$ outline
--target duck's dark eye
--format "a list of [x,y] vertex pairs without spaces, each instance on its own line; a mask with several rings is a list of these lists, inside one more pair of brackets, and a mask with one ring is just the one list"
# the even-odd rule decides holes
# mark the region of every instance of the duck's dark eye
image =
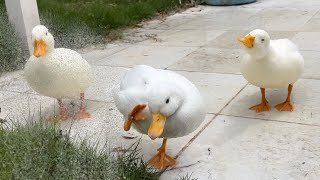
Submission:
[[170,98],[166,99],[166,104],[168,104],[170,100],[168,99]]
[[264,40],[266,39],[261,39],[262,42],[266,41]]
[[48,32],[46,32],[46,37],[48,34]]

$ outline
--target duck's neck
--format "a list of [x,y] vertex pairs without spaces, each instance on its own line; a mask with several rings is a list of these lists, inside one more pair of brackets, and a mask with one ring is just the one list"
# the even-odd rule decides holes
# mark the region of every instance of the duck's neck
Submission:
[[46,52],[47,50],[46,54],[49,55],[53,53],[55,49],[54,40],[49,40],[47,41],[47,45]]
[[49,50],[49,48],[46,54],[49,55],[53,53],[54,52],[54,48]]
[[50,56],[54,51],[54,46],[48,46],[46,52],[44,56]]
[[250,56],[254,59],[258,60],[265,59],[269,56],[270,56],[271,50],[270,46],[266,47],[268,48],[263,48],[255,49],[255,51],[252,51],[250,54]]

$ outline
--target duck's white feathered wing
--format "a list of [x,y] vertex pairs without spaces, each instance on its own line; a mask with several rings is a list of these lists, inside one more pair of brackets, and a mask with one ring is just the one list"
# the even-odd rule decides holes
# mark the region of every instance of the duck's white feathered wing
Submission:
[[122,90],[130,88],[135,87],[141,88],[146,86],[151,80],[155,78],[155,69],[149,66],[145,65],[138,65],[134,67],[129,71],[126,74],[123,78],[120,85],[120,89]]
[[[154,73],[155,69],[149,66],[143,65],[138,65],[128,71],[121,81],[120,86],[113,89],[113,96],[115,104],[120,113],[124,116],[124,120],[128,118],[128,115],[135,106],[139,104],[147,104],[146,93],[148,86],[153,78]],[[146,133],[146,128],[147,130],[150,123],[151,117],[150,111],[148,106],[143,110],[143,114],[146,120],[140,122],[138,126],[133,125],[138,131],[142,133]]]
[[113,96],[115,104],[120,113],[124,115],[125,118],[129,118],[127,116],[131,111],[137,104],[144,103],[146,102],[145,95],[143,92],[143,90],[138,88],[131,88],[124,90],[114,89],[113,92]]
[[116,106],[121,113],[125,116],[127,116],[130,111],[138,104],[141,103],[146,102],[145,91],[146,93],[147,85],[147,84],[151,83],[149,82],[152,77],[151,76],[155,70],[155,69],[149,66],[143,65],[137,65],[127,72],[121,81],[120,86],[113,89],[113,96]]
[[[136,105],[141,104],[147,104],[146,98],[144,90],[137,87],[133,87],[125,90],[114,89],[113,94],[115,104],[120,113],[123,115],[123,120],[124,120],[128,119],[128,115]],[[145,109],[143,111],[143,116],[145,119],[141,121],[140,120],[138,124],[133,124],[133,127],[140,132],[146,134],[151,120],[151,114],[148,105],[147,105]]]

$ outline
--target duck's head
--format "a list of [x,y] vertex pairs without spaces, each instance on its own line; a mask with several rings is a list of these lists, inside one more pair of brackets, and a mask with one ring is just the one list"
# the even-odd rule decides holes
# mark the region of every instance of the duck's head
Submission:
[[172,84],[171,86],[169,83],[160,83],[158,84],[153,86],[148,93],[147,98],[148,96],[148,105],[150,110],[152,114],[152,121],[148,130],[148,135],[151,139],[155,139],[162,135],[167,119],[178,111],[178,109],[182,106],[184,98],[183,99],[183,94],[181,90]]
[[260,57],[264,57],[267,53],[269,48],[270,42],[270,38],[269,34],[265,31],[260,29],[255,29],[245,36],[246,37],[239,38],[239,42],[240,40],[246,48],[245,48],[248,53],[253,56]]
[[49,33],[47,28],[46,27],[42,25],[37,25],[39,26],[35,26],[32,31],[32,41],[34,48],[34,56],[37,57],[41,57],[53,51],[54,49],[54,40],[53,36]]

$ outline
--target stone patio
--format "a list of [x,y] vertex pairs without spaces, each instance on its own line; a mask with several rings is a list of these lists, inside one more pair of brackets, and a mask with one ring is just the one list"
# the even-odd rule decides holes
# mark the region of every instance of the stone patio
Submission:
[[[146,64],[154,67],[172,70],[185,76],[193,82],[200,90],[207,102],[208,112],[205,122],[193,133],[183,138],[169,139],[167,149],[170,155],[177,157],[178,166],[161,174],[163,180],[179,179],[179,177],[188,174],[201,180],[212,179],[258,180],[283,179],[304,179],[315,180],[320,178],[320,100],[320,38],[320,0],[258,0],[258,2],[248,5],[224,7],[202,6],[200,12],[187,11],[170,16],[163,20],[155,20],[143,23],[141,28],[129,30],[124,40],[115,42],[102,49],[87,50],[83,55],[91,64],[97,80],[87,93],[87,105],[94,118],[77,121],[68,121],[61,123],[61,129],[71,129],[71,133],[78,138],[86,138],[92,142],[108,142],[112,148],[127,147],[141,139],[140,147],[147,161],[161,144],[161,140],[152,141],[146,135],[142,136],[133,130],[128,133],[123,131],[123,119],[113,103],[110,91],[119,84],[122,77],[132,66],[139,64]],[[248,84],[239,71],[239,65],[243,50],[237,38],[254,29],[258,27],[269,32],[272,38],[289,38],[298,45],[305,59],[305,72],[302,79],[295,84],[293,95],[295,109],[292,113],[273,111],[258,114],[248,110],[249,106],[257,103],[260,99],[260,93],[258,88]],[[54,99],[41,96],[30,89],[24,79],[22,71],[5,74],[0,79],[0,106],[2,110],[0,117],[14,119],[31,116],[38,117],[40,107],[42,115],[51,114],[58,109]],[[272,106],[282,101],[286,98],[286,89],[267,89],[267,98]],[[67,100],[70,110],[78,109],[78,100]]]

